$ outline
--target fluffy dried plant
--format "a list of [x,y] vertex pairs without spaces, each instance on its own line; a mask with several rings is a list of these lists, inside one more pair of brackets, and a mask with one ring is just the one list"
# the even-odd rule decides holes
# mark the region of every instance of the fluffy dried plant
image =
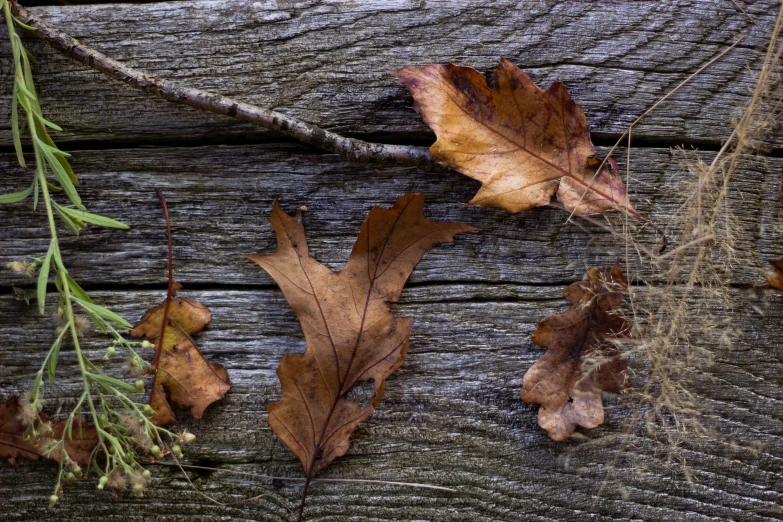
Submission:
[[[669,252],[658,255],[648,250],[650,232],[627,220],[615,219],[606,226],[614,236],[625,236],[625,268],[630,283],[628,316],[632,331],[631,340],[623,343],[624,355],[632,361],[634,388],[617,407],[631,409],[621,434],[600,437],[587,444],[610,444],[620,447],[604,485],[616,482],[620,461],[624,461],[623,470],[643,466],[636,457],[643,445],[674,466],[690,481],[685,449],[710,443],[727,444],[736,450],[752,451],[752,440],[738,445],[709,421],[708,405],[694,391],[698,382],[709,378],[705,369],[712,363],[716,349],[730,347],[742,333],[735,319],[741,306],[740,295],[732,284],[742,267],[756,265],[752,252],[737,248],[739,228],[731,202],[738,193],[737,178],[740,169],[765,149],[765,138],[779,125],[783,111],[783,91],[781,87],[783,44],[783,6],[773,29],[755,85],[745,105],[738,109],[730,136],[710,161],[704,161],[708,154],[674,150],[680,170],[672,175],[680,199],[667,227],[668,238],[677,238]],[[627,186],[631,181],[629,165]]]

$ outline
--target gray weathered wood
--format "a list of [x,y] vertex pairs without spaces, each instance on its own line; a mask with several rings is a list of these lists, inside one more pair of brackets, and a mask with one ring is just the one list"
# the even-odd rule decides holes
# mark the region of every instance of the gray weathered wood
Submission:
[[[384,401],[353,437],[351,450],[323,473],[324,477],[400,480],[436,484],[459,489],[458,495],[360,484],[316,484],[309,503],[308,520],[343,520],[350,516],[363,520],[615,520],[767,520],[778,517],[774,511],[753,513],[748,510],[773,510],[783,503],[783,420],[780,416],[783,385],[780,345],[783,297],[776,293],[763,302],[752,293],[736,293],[741,303],[737,320],[745,335],[730,348],[714,346],[717,364],[698,379],[695,391],[701,403],[711,409],[711,424],[724,435],[706,444],[697,439],[684,451],[696,482],[689,484],[668,473],[646,437],[633,437],[636,470],[621,458],[617,472],[625,490],[612,486],[599,497],[595,494],[613,463],[619,444],[587,449],[576,442],[552,443],[536,425],[536,408],[519,402],[522,374],[542,352],[528,337],[541,316],[565,309],[560,288],[517,285],[452,284],[445,296],[443,286],[422,283],[405,289],[397,314],[414,317],[411,350],[403,368],[388,381]],[[259,473],[297,477],[301,472],[298,462],[268,429],[265,404],[279,397],[279,385],[274,372],[283,353],[304,349],[299,325],[278,289],[183,291],[182,295],[200,300],[212,308],[215,321],[196,339],[206,356],[227,365],[235,388],[223,401],[211,406],[202,422],[185,422],[200,438],[186,452],[197,463]],[[147,499],[112,499],[87,482],[68,489],[57,511],[44,507],[53,476],[50,464],[24,462],[19,473],[0,465],[0,487],[7,502],[4,520],[52,520],[118,515],[120,520],[139,520],[145,513],[191,520],[210,520],[222,515],[244,520],[287,520],[284,510],[268,499],[228,508],[213,505],[193,492],[177,472],[153,466],[156,479]],[[4,396],[28,387],[36,367],[31,352],[51,341],[53,323],[40,319],[34,307],[4,296],[0,301],[0,327],[4,340],[3,364],[0,370],[0,391]],[[280,489],[247,477],[202,474],[195,484],[224,503],[265,492],[294,506],[302,483],[290,483]],[[161,291],[95,292],[95,298],[128,317],[136,317],[163,297]],[[60,373],[67,385],[51,396],[50,408],[71,402],[77,388],[68,376],[73,359],[66,353]],[[607,425],[586,434],[592,439],[622,431],[625,407],[609,411]],[[93,334],[87,344],[89,355],[99,360],[106,342]],[[757,451],[730,447],[730,437],[761,445]],[[430,260],[450,258],[448,245],[426,254]],[[119,360],[108,367],[120,369]]]
[[[535,283],[559,283],[580,278],[587,267],[612,262],[625,257],[624,241],[577,217],[568,223],[568,214],[558,209],[537,209],[515,215],[467,204],[479,184],[456,173],[427,173],[416,170],[355,165],[333,155],[312,154],[300,146],[271,145],[127,149],[74,152],[72,164],[82,179],[81,195],[89,209],[124,221],[133,227],[129,232],[92,227],[77,237],[65,229],[61,235],[68,265],[77,280],[89,283],[137,284],[162,283],[165,277],[165,237],[161,211],[152,187],[162,188],[170,203],[178,278],[184,283],[255,285],[270,281],[238,254],[274,249],[275,238],[266,218],[276,197],[290,214],[304,204],[305,225],[314,255],[336,269],[344,263],[364,218],[372,206],[389,206],[406,191],[427,193],[426,213],[434,219],[469,223],[482,231],[458,240],[452,255],[436,263],[425,258],[413,275],[413,282],[424,280]],[[783,169],[783,160],[776,158],[751,159],[738,175],[731,197],[736,217],[737,250],[740,263],[726,275],[738,283],[760,283],[769,267],[766,260],[783,255],[783,231],[779,224],[778,175]],[[632,189],[635,207],[664,228],[686,194],[682,187],[690,180],[679,152],[645,148],[634,151]],[[44,211],[33,213],[29,203],[0,207],[0,265],[32,255],[43,255],[49,242]],[[32,285],[29,278],[0,270],[0,284]],[[29,173],[12,173],[13,187],[20,191],[28,184]],[[643,246],[656,251],[659,238],[651,232],[640,236]],[[654,275],[643,265],[636,274],[644,279]],[[0,165],[13,165],[12,155],[0,156]],[[678,240],[676,228],[669,230],[670,241]],[[692,156],[709,161],[713,153]],[[619,231],[619,215],[613,219]]]
[[[183,420],[199,439],[185,450],[188,463],[290,477],[302,476],[298,462],[267,428],[266,403],[280,396],[275,370],[283,353],[304,349],[300,326],[273,281],[237,253],[274,250],[274,236],[266,218],[276,197],[289,213],[304,205],[304,223],[314,257],[337,269],[344,263],[362,221],[372,205],[388,206],[406,191],[426,193],[428,217],[472,224],[482,231],[429,251],[414,272],[395,312],[415,317],[409,359],[389,381],[383,402],[353,437],[350,452],[327,469],[322,477],[420,482],[457,488],[458,494],[354,483],[316,483],[308,503],[306,520],[540,520],[761,520],[783,519],[783,351],[783,294],[735,288],[736,307],[721,311],[708,294],[697,294],[696,301],[735,323],[732,345],[706,335],[696,340],[713,350],[717,364],[696,375],[692,388],[717,435],[692,438],[683,448],[694,482],[685,481],[682,467],[666,465],[666,449],[643,431],[613,443],[634,405],[608,396],[607,424],[584,435],[595,444],[553,443],[536,424],[536,408],[519,402],[522,374],[543,351],[529,340],[538,319],[566,308],[561,289],[589,268],[624,256],[624,245],[602,228],[548,207],[514,215],[467,205],[478,184],[458,174],[355,164],[288,143],[250,127],[153,100],[65,61],[34,39],[25,40],[39,59],[36,74],[45,114],[67,129],[58,137],[70,144],[87,209],[129,222],[129,232],[90,228],[77,237],[63,231],[61,243],[68,268],[96,299],[132,321],[163,298],[165,235],[154,186],[167,194],[173,219],[175,276],[187,286],[181,293],[213,308],[214,323],[195,340],[208,357],[227,366],[235,387],[225,399],[209,408],[203,421]],[[395,142],[425,144],[431,136],[410,107],[411,99],[385,71],[407,63],[458,62],[489,72],[503,54],[544,84],[561,77],[586,112],[599,140],[614,138],[643,110],[744,32],[744,43],[651,116],[634,135],[646,139],[633,152],[632,200],[640,211],[662,226],[669,225],[689,179],[673,142],[714,145],[729,134],[732,112],[747,97],[761,46],[779,5],[766,1],[493,2],[196,2],[39,8],[51,21],[111,56],[157,74],[273,108],[339,132]],[[153,465],[154,485],[143,499],[97,491],[90,479],[67,489],[55,511],[45,507],[55,480],[50,462],[22,462],[20,472],[0,462],[0,519],[24,521],[73,520],[291,520],[271,497],[223,507],[198,496],[176,470]],[[29,387],[53,335],[53,293],[45,316],[11,296],[11,285],[31,288],[31,281],[3,269],[6,262],[43,253],[48,241],[43,212],[32,212],[29,203],[0,208],[0,401]],[[729,200],[737,218],[737,260],[725,273],[736,286],[762,282],[767,259],[783,256],[779,182],[783,161],[780,157],[749,158],[738,174]],[[198,488],[226,504],[264,492],[295,507],[303,484],[289,481],[281,488],[247,476],[190,473]],[[8,97],[0,100],[0,191],[25,188],[30,175],[15,166],[7,123]],[[73,353],[65,351],[46,412],[70,405],[79,388]],[[88,355],[99,362],[107,341],[92,331],[85,342]],[[0,85],[9,85],[8,44],[0,35]],[[111,375],[124,376],[121,357],[104,364]],[[647,267],[636,267],[635,276],[660,281]],[[612,469],[620,483],[598,490]],[[648,231],[640,239],[654,249],[656,235]],[[783,133],[777,130],[769,143],[782,144]],[[694,156],[709,161],[714,152]]]
[[[741,35],[747,36],[742,44],[647,118],[634,135],[662,142],[708,142],[714,144],[728,136],[732,113],[754,83],[749,66],[758,65],[778,8],[771,0],[748,3],[745,14],[730,0],[659,2],[576,1],[488,2],[479,0],[352,2],[307,2],[169,2],[154,4],[38,8],[37,12],[66,31],[113,58],[154,74],[271,108],[340,133],[383,136],[393,133],[429,136],[429,132],[411,109],[411,97],[387,71],[409,64],[453,62],[490,72],[502,55],[526,70],[543,85],[562,78],[576,102],[583,104],[595,134],[615,136],[647,108]],[[40,62],[38,86],[47,117],[63,126],[62,140],[142,141],[247,138],[264,133],[221,117],[210,117],[134,92],[102,75],[75,67],[41,43],[31,39],[29,46]],[[0,85],[11,85],[10,49],[5,39],[0,37]],[[6,100],[0,107],[0,144],[10,145]]]

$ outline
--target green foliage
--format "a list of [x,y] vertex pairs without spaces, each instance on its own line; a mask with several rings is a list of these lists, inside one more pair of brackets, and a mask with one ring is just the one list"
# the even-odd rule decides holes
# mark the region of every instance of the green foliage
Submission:
[[[14,147],[19,164],[27,170],[22,140],[23,132],[28,134],[34,157],[34,171],[27,190],[0,195],[0,204],[18,204],[33,196],[33,209],[37,209],[39,194],[46,213],[51,240],[47,251],[42,257],[10,263],[9,269],[37,278],[35,295],[40,313],[44,314],[49,278],[52,271],[59,296],[57,307],[59,323],[54,342],[46,354],[27,398],[32,412],[41,410],[45,390],[44,375],[50,386],[55,380],[61,346],[66,342],[72,342],[83,385],[82,393],[70,413],[62,437],[46,450],[48,455],[60,451],[75,434],[71,428],[75,419],[80,419],[83,407],[88,420],[96,427],[98,442],[89,459],[89,466],[99,477],[98,490],[106,486],[121,489],[130,480],[134,494],[140,495],[149,478],[140,461],[144,455],[162,456],[165,438],[169,443],[192,440],[184,434],[178,435],[154,425],[149,418],[150,406],[137,400],[143,390],[143,381],[132,384],[107,375],[85,356],[79,341],[90,321],[104,333],[114,338],[105,359],[122,349],[127,355],[132,369],[140,376],[147,365],[134,350],[139,346],[149,347],[149,343],[129,342],[117,331],[129,329],[131,325],[123,318],[93,301],[68,273],[62,258],[55,221],[55,212],[66,227],[76,234],[89,225],[128,230],[128,225],[105,216],[87,212],[77,191],[79,181],[67,159],[71,155],[59,149],[49,134],[49,129],[60,131],[60,127],[44,118],[33,80],[31,64],[34,60],[24,47],[15,27],[36,31],[14,18],[7,0],[0,0],[0,6],[6,21],[14,59],[14,76],[11,121]],[[83,474],[79,464],[66,457],[61,459],[58,480],[49,502],[54,504],[62,493],[62,482]],[[52,192],[65,194],[70,203],[64,205],[53,200]],[[76,306],[84,312],[87,318],[73,313]]]

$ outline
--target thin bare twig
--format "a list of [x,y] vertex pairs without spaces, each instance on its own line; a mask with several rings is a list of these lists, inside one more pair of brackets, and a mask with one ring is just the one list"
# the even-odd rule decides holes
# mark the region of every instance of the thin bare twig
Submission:
[[37,29],[34,34],[74,61],[122,82],[132,87],[174,103],[185,105],[204,111],[227,116],[275,131],[314,147],[338,154],[354,161],[367,163],[376,162],[416,167],[428,171],[449,171],[431,155],[426,147],[372,143],[342,136],[275,111],[269,110],[228,97],[181,85],[175,82],[151,75],[125,65],[91,48],[53,26],[13,1],[9,0],[12,11],[21,22]]
[[[214,503],[225,507],[226,506],[250,502],[263,498],[267,498],[272,500],[285,509],[291,514],[294,512],[282,501],[269,494],[263,494],[233,502],[227,503],[223,503],[208,495],[199,490],[192,481],[175,455],[172,453],[171,455],[175,462],[175,464],[179,469],[189,484],[196,493]],[[169,465],[168,463],[164,463],[164,465]],[[190,466],[184,465],[186,467]]]
[[[313,478],[310,482],[333,483],[356,483],[382,485],[388,485],[402,487],[407,487],[454,493],[458,492],[456,489],[428,484],[390,481],[359,479]],[[162,462],[155,462],[154,464],[158,465],[183,468],[187,469],[202,470],[248,476],[268,480],[291,481],[303,482],[307,480],[305,477],[289,477],[265,475],[252,472],[248,472],[203,466],[180,464],[174,464]]]

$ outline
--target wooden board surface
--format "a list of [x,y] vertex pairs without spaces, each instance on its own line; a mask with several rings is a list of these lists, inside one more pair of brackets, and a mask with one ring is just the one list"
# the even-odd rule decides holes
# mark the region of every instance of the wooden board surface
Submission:
[[[406,288],[396,313],[414,317],[410,354],[403,368],[388,380],[385,397],[369,421],[356,430],[350,452],[323,473],[323,477],[420,482],[457,488],[457,495],[361,484],[317,484],[313,489],[307,520],[339,520],[350,515],[360,520],[582,520],[638,519],[643,520],[763,520],[776,517],[774,513],[750,513],[751,509],[773,509],[783,502],[780,472],[783,465],[783,421],[779,414],[783,391],[779,325],[783,317],[783,296],[776,295],[764,304],[752,294],[741,294],[743,325],[755,325],[730,350],[715,348],[717,364],[698,380],[698,400],[711,409],[711,423],[723,433],[718,440],[696,441],[685,452],[696,482],[689,484],[663,463],[648,439],[632,437],[635,469],[625,469],[626,459],[617,471],[625,490],[613,484],[599,498],[597,491],[618,454],[619,444],[588,449],[577,442],[553,443],[536,425],[536,408],[519,402],[522,374],[542,352],[529,338],[540,317],[565,309],[560,287],[519,285],[451,284],[446,296],[442,285],[424,283]],[[269,430],[265,405],[279,396],[279,385],[274,372],[283,353],[304,349],[299,325],[276,287],[235,290],[184,291],[180,294],[207,304],[213,311],[214,323],[196,339],[206,356],[227,366],[235,388],[222,402],[210,407],[203,421],[185,423],[199,438],[187,451],[189,462],[272,475],[299,477],[300,464]],[[6,520],[41,520],[118,515],[120,520],[136,520],[145,515],[207,521],[222,514],[249,520],[288,520],[283,510],[268,499],[230,508],[217,507],[193,492],[177,471],[153,466],[156,479],[146,501],[123,496],[117,502],[95,491],[91,482],[68,489],[60,508],[49,512],[44,501],[51,486],[52,466],[25,462],[18,473],[6,465],[0,468],[2,491],[13,507],[6,512]],[[0,301],[0,325],[5,339],[0,392],[6,395],[29,384],[31,368],[30,339],[42,344],[51,337],[52,320],[41,320],[34,308],[5,296]],[[295,507],[301,484],[291,483],[277,490],[267,482],[247,477],[202,474],[196,484],[225,504],[265,492]],[[163,291],[95,292],[95,298],[127,317],[138,317],[161,298]],[[612,399],[607,425],[586,434],[593,438],[619,433],[629,409],[616,399]],[[78,388],[74,382],[52,394],[51,408],[70,401]],[[99,360],[107,343],[94,333],[87,353]],[[758,450],[731,448],[729,440],[750,435]],[[455,249],[445,246],[427,254],[431,262],[447,261]],[[62,373],[74,359],[66,353]],[[108,366],[121,371],[121,360]],[[763,309],[764,316],[753,311],[754,305]]]
[[[738,229],[738,262],[725,271],[734,286],[734,308],[716,313],[735,322],[733,344],[703,337],[717,363],[695,377],[693,390],[717,435],[693,439],[683,449],[693,481],[686,481],[681,466],[666,464],[667,449],[640,432],[613,444],[553,443],[536,424],[536,408],[518,400],[523,374],[543,351],[529,339],[538,319],[563,310],[562,289],[591,266],[614,262],[626,249],[608,230],[548,207],[517,215],[467,205],[478,184],[455,173],[434,174],[382,165],[358,165],[284,141],[248,126],[151,99],[64,60],[35,40],[27,41],[40,62],[36,74],[46,115],[66,129],[58,136],[70,147],[87,209],[125,220],[133,227],[127,233],[90,228],[77,237],[63,232],[62,249],[71,274],[100,302],[133,321],[165,294],[165,235],[154,186],[166,193],[172,213],[176,278],[186,285],[182,293],[212,308],[215,321],[195,340],[208,357],[227,366],[235,388],[223,401],[210,407],[203,421],[184,422],[199,438],[186,451],[185,462],[269,475],[300,477],[300,465],[268,428],[266,405],[281,393],[274,371],[283,353],[304,350],[301,328],[272,279],[237,254],[274,250],[274,236],[266,219],[276,198],[289,213],[304,205],[304,224],[314,257],[336,269],[344,263],[364,217],[373,205],[388,206],[405,191],[426,193],[428,218],[468,223],[482,230],[426,253],[394,311],[414,318],[410,353],[404,367],[388,380],[384,401],[353,436],[351,449],[320,476],[332,478],[417,482],[456,488],[458,494],[351,482],[313,484],[306,520],[507,520],[783,520],[783,295],[744,288],[763,280],[767,259],[783,256],[779,180],[783,167],[777,148],[744,163],[730,197]],[[501,54],[519,64],[544,85],[559,77],[585,109],[599,143],[610,144],[638,114],[740,35],[747,35],[739,47],[681,91],[639,127],[632,157],[632,199],[639,210],[661,226],[669,225],[688,181],[682,154],[669,148],[680,143],[709,149],[690,155],[709,162],[752,84],[753,70],[778,6],[774,1],[736,2],[715,0],[686,2],[376,2],[193,2],[41,8],[36,12],[109,55],[162,76],[273,108],[340,132],[401,143],[427,144],[431,136],[411,108],[411,99],[385,71],[408,63],[455,62],[491,72]],[[202,472],[189,474],[200,490],[226,504],[264,493],[269,496],[236,505],[218,506],[196,493],[178,471],[155,465],[153,486],[144,499],[95,491],[94,481],[81,481],[67,490],[56,510],[45,506],[55,479],[50,464],[23,462],[19,471],[0,463],[0,520],[292,520],[277,501],[296,507],[302,484],[292,481],[278,487],[256,477]],[[4,269],[0,270],[0,400],[29,387],[54,330],[51,293],[46,317],[12,296],[11,286],[31,288],[31,282]],[[0,264],[42,253],[48,242],[44,215],[25,204],[0,208]],[[9,146],[8,99],[0,98],[0,166],[3,192],[24,187],[29,175],[16,167]],[[79,388],[72,353],[63,353],[58,386],[46,407],[52,412],[71,403]],[[620,433],[634,406],[610,396],[606,426],[582,433],[595,442]],[[0,85],[9,85],[9,47],[0,32]],[[89,355],[100,361],[107,340],[91,331],[86,344]],[[639,236],[650,249],[657,247],[657,236],[648,230]],[[112,375],[125,376],[119,359],[105,364]],[[635,276],[658,284],[655,274],[642,266]],[[695,301],[713,307],[709,294],[698,293]],[[779,131],[768,140],[774,148],[783,142]]]
[[[634,136],[662,143],[681,141],[715,144],[731,132],[725,124],[753,84],[752,64],[758,65],[777,10],[772,1],[746,2],[746,15],[730,0],[656,1],[539,1],[529,2],[468,0],[427,1],[331,2],[301,1],[163,3],[139,5],[111,5],[40,9],[47,19],[105,54],[153,74],[264,106],[341,133],[408,139],[430,133],[411,109],[412,99],[388,72],[407,64],[452,62],[490,72],[502,55],[520,66],[545,87],[557,78],[564,81],[573,98],[584,107],[595,134],[608,137],[619,134],[647,108],[741,36],[745,37],[736,49],[696,79],[637,127]],[[65,129],[61,141],[135,142],[246,139],[261,134],[254,128],[145,97],[95,73],[74,66],[39,42],[29,43],[39,62],[39,90],[48,115]],[[0,85],[10,85],[10,52],[0,53]],[[9,133],[1,134],[0,144],[11,144]]]

